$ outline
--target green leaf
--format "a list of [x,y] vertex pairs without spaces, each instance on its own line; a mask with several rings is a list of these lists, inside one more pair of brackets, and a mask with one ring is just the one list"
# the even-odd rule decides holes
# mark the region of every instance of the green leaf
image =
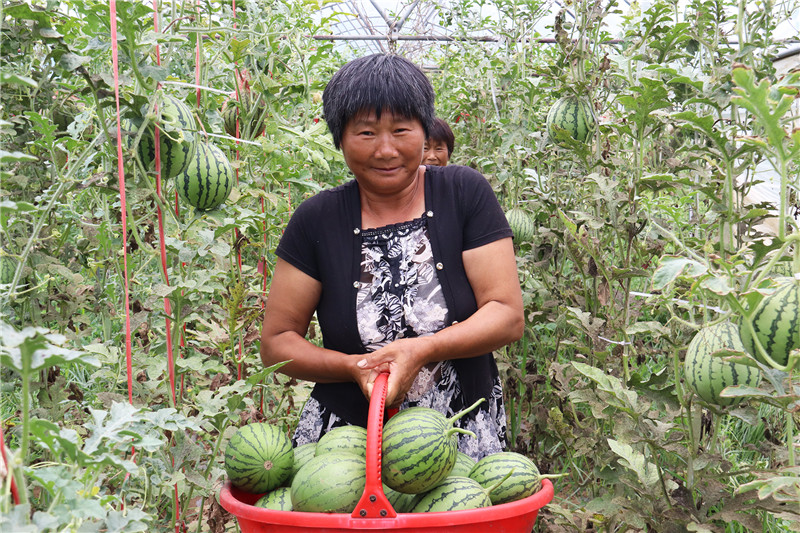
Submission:
[[701,287],[721,296],[731,293],[733,290],[724,278],[716,276],[710,276],[703,279],[700,284]]
[[10,367],[21,373],[29,373],[53,366],[74,362],[99,367],[100,363],[95,357],[84,352],[72,350],[58,346],[67,341],[63,335],[48,333],[47,329],[28,327],[18,331],[7,323],[0,321],[0,364]]
[[48,12],[45,8],[30,5],[26,2],[22,2],[14,5],[3,5],[3,14],[16,19],[27,20],[32,20],[37,22],[43,27],[51,28],[51,18]]
[[662,336],[668,334],[668,330],[660,323],[656,321],[648,321],[644,322],[637,322],[631,325],[626,328],[626,334],[632,336],[641,333],[649,333],[655,336]]
[[751,68],[734,68],[732,77],[737,86],[733,89],[737,96],[732,97],[732,102],[750,111],[767,133],[767,138],[770,145],[774,147],[781,147],[788,135],[783,126],[783,121],[791,107],[794,100],[793,96],[782,94],[780,100],[776,102],[770,98],[771,89],[770,82],[766,78],[757,83],[755,78],[756,74]]
[[652,278],[652,286],[653,290],[661,290],[674,281],[681,275],[686,275],[690,277],[697,277],[705,273],[709,269],[706,265],[690,259],[674,256],[663,256],[659,265],[655,271]]
[[659,475],[656,465],[648,461],[644,454],[637,451],[627,444],[622,443],[616,440],[609,438],[607,441],[612,451],[620,457],[620,464],[634,472],[639,480],[642,484],[649,487],[654,485],[659,482]]
[[37,157],[17,151],[10,152],[0,149],[0,163],[11,163],[29,161],[36,161],[39,159]]
[[91,57],[87,56],[82,56],[77,54],[71,53],[65,53],[58,62],[59,66],[64,69],[68,71],[72,71],[80,67],[91,60]]
[[34,79],[18,74],[4,71],[0,71],[0,84],[26,85],[32,88],[38,88],[38,83]]
[[610,395],[609,404],[628,413],[634,417],[643,406],[639,404],[639,399],[636,392],[628,389],[624,386],[621,380],[613,376],[606,374],[603,370],[581,362],[574,361],[570,364],[579,372],[591,380],[594,381],[600,390]]
[[100,449],[106,440],[112,443],[125,442],[131,442],[127,435],[120,436],[121,431],[128,428],[131,424],[142,420],[143,416],[136,407],[125,402],[113,402],[110,413],[104,410],[97,410],[89,408],[93,421],[86,423],[86,427],[93,432],[86,442],[84,449],[85,453],[91,454]]
[[704,134],[712,141],[719,151],[727,157],[729,147],[727,138],[717,126],[717,117],[706,115],[701,116],[692,111],[682,111],[684,112],[675,113],[671,115],[673,119],[686,122],[691,128]]
[[28,503],[23,504],[14,505],[0,513],[0,531],[5,531],[19,533],[36,533],[44,530],[30,521],[31,509]]

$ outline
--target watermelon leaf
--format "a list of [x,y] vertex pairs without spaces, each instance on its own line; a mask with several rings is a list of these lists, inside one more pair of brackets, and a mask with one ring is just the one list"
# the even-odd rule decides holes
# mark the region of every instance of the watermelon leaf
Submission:
[[620,442],[614,439],[609,438],[607,441],[612,451],[619,456],[621,465],[634,472],[637,476],[640,482],[647,486],[652,486],[659,482],[659,478],[658,470],[655,464],[651,462],[640,452],[634,450],[632,446]]
[[681,275],[686,275],[690,277],[698,277],[703,274],[708,270],[707,266],[697,261],[681,257],[671,256],[664,256],[661,260],[659,265],[653,275],[652,280],[652,286],[653,290],[662,290],[668,285],[675,281]]

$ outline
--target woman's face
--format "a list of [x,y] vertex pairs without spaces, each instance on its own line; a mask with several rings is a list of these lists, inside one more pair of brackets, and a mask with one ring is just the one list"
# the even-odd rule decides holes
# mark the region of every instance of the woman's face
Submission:
[[423,164],[438,166],[446,166],[449,161],[449,152],[445,142],[428,139],[424,145]]
[[404,118],[386,111],[381,113],[381,118],[377,119],[374,112],[363,113],[352,118],[344,129],[341,143],[341,147],[346,163],[355,176],[360,186],[373,193],[382,194],[391,194],[402,191],[406,187],[413,183],[421,164],[425,135],[422,123],[417,119]]

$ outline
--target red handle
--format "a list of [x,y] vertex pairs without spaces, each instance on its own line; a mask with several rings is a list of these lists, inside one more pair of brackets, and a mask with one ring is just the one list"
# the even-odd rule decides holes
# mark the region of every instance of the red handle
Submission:
[[376,378],[371,395],[367,427],[366,467],[366,481],[364,493],[351,516],[355,518],[395,518],[397,514],[386,497],[382,489],[381,470],[382,431],[387,387],[388,373],[382,373]]

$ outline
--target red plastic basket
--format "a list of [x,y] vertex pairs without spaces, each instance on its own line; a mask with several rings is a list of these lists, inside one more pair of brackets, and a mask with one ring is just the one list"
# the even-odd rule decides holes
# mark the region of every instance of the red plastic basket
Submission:
[[259,508],[252,505],[261,496],[238,490],[227,482],[220,492],[220,504],[236,517],[243,533],[282,533],[313,532],[324,533],[386,530],[398,533],[428,533],[440,528],[447,528],[440,531],[467,533],[501,532],[506,533],[530,533],[540,509],[552,500],[554,492],[552,484],[548,479],[543,479],[541,489],[525,499],[485,508],[449,512],[397,514],[384,495],[381,482],[381,445],[387,373],[377,378],[373,389],[369,411],[368,425],[366,485],[361,499],[352,514],[337,514],[281,511]]

